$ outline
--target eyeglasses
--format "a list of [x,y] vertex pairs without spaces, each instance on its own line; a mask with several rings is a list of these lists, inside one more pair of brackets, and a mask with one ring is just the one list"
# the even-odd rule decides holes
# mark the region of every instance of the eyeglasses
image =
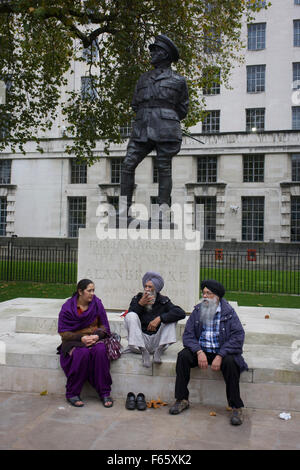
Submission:
[[206,296],[210,296],[209,297],[216,295],[214,293],[209,291],[206,291],[202,293],[202,297]]

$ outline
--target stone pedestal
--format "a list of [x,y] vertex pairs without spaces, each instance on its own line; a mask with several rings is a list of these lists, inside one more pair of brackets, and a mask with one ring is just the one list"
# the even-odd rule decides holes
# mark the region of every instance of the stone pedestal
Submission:
[[95,283],[96,294],[102,301],[106,309],[119,310],[126,310],[132,297],[143,290],[142,277],[148,271],[155,271],[160,273],[166,283],[161,293],[168,296],[174,304],[180,305],[187,312],[191,312],[199,297],[200,246],[190,238],[182,237],[176,240],[176,234],[161,230],[156,232],[148,230],[133,231],[129,230],[115,230],[105,239],[100,239],[95,229],[80,229],[79,234],[78,279],[89,278]]

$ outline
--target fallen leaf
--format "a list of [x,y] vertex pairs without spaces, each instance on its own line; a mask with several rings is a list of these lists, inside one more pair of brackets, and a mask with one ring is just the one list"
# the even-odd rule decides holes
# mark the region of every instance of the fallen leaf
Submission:
[[212,411],[208,414],[211,416],[216,416],[217,415],[216,412]]
[[267,313],[264,318],[267,319],[271,318],[270,317],[269,313],[268,315]]
[[39,395],[43,396],[48,395],[48,391],[46,390],[43,391],[39,393],[41,394]]

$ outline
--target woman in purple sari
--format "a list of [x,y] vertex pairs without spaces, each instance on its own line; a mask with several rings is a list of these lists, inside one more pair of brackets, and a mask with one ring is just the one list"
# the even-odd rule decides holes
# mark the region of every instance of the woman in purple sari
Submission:
[[101,300],[94,295],[95,289],[94,283],[90,280],[84,279],[77,284],[77,289],[73,296],[64,303],[59,314],[58,325],[58,332],[62,339],[62,344],[57,348],[60,355],[60,364],[65,373],[67,378],[66,391],[66,398],[68,402],[77,407],[83,406],[84,404],[80,397],[81,390],[87,379],[96,390],[105,407],[109,407],[113,406],[113,401],[110,395],[112,382],[110,372],[110,362],[107,355],[104,343],[99,341],[110,333],[110,329],[107,316]]

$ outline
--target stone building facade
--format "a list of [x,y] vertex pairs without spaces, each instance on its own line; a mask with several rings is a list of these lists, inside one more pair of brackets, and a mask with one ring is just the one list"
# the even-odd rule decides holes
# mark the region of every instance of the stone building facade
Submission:
[[[245,43],[245,63],[234,68],[230,83],[231,89],[216,85],[205,91],[208,116],[204,121],[190,130],[193,136],[203,141],[203,145],[191,138],[184,137],[180,153],[172,161],[173,188],[172,203],[204,205],[205,240],[210,244],[224,245],[234,242],[252,244],[277,243],[290,245],[300,243],[300,0],[273,0],[271,7],[258,13],[252,24],[243,24],[243,36]],[[102,158],[91,167],[75,166],[64,150],[67,140],[57,129],[41,142],[45,152],[41,155],[29,143],[26,155],[3,152],[0,156],[0,235],[8,237],[15,235],[21,237],[76,238],[80,226],[92,227],[98,223],[97,208],[101,202],[109,202],[117,207],[120,188],[120,165],[126,151],[126,143],[112,146],[110,155]],[[134,201],[149,206],[156,200],[158,186],[154,160],[151,154],[137,168]],[[80,86],[83,70],[78,65],[75,73],[74,86]],[[96,155],[102,155],[103,145],[100,141],[95,151]]]

